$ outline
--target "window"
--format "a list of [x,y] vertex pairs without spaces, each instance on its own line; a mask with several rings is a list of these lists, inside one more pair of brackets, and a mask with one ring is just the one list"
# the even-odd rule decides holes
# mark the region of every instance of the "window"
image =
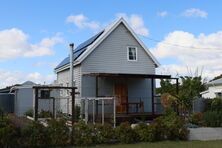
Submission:
[[46,99],[50,98],[50,90],[41,90],[41,99]]
[[137,48],[135,47],[128,47],[128,61],[137,61]]

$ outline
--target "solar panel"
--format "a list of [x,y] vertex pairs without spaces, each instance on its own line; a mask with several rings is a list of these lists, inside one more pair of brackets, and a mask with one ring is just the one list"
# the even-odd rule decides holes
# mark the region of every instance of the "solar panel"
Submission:
[[[96,40],[104,31],[104,30],[100,32],[87,40],[79,45],[80,46],[76,46],[78,47],[74,49],[74,60],[75,60],[83,53],[84,53],[85,50],[86,52],[87,47],[96,41]],[[67,64],[69,64],[70,61],[69,56],[67,57],[59,64],[58,65],[55,69],[57,69]]]

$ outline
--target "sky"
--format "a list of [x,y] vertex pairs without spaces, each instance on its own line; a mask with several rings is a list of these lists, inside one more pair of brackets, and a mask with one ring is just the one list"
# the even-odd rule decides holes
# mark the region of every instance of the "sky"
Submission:
[[130,25],[139,37],[162,65],[155,71],[159,74],[172,74],[173,76],[184,75],[195,75],[200,74],[205,78],[209,80],[218,75],[222,74],[222,15],[221,11],[222,7],[222,1],[216,0],[213,1],[209,0],[142,0],[135,1],[131,0],[63,0],[31,0],[33,1],[23,0],[16,1],[8,0],[0,0],[0,88],[29,80],[39,83],[52,83],[56,78],[54,70],[57,64],[67,56],[69,52],[69,43],[73,42],[76,46],[87,39],[118,18],[123,17]]

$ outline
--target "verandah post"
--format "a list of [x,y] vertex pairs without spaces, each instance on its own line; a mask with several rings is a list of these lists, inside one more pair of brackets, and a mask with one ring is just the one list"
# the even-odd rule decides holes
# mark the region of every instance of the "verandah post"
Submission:
[[[98,96],[98,76],[96,76],[96,99]],[[96,100],[96,120],[98,116],[98,100]]]
[[71,91],[72,105],[72,131],[71,135],[72,133],[71,137],[72,135],[71,139],[71,142],[73,145],[74,141],[74,130],[75,116],[75,88],[72,88]]
[[156,114],[155,113],[155,109],[154,106],[155,108],[154,103],[154,80],[155,79],[151,78],[151,93],[152,99],[151,97],[152,101],[152,115]]
[[74,125],[75,119],[75,88],[72,88],[72,94],[71,92],[72,98],[72,125]]

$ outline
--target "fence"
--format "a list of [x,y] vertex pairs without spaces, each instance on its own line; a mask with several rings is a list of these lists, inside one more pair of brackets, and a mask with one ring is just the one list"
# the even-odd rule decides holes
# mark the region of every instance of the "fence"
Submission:
[[[96,98],[90,97],[87,97],[83,98],[79,98],[81,101],[81,115],[83,119],[83,116],[86,124],[90,121],[91,121],[94,125],[96,121],[96,117],[98,117],[98,113],[100,116],[99,116],[101,119],[101,123],[104,124],[106,116],[108,115],[110,117],[111,114],[113,118],[113,125],[115,128],[116,124],[116,99],[113,97],[94,97]],[[89,117],[92,117],[91,120],[90,119]]]

